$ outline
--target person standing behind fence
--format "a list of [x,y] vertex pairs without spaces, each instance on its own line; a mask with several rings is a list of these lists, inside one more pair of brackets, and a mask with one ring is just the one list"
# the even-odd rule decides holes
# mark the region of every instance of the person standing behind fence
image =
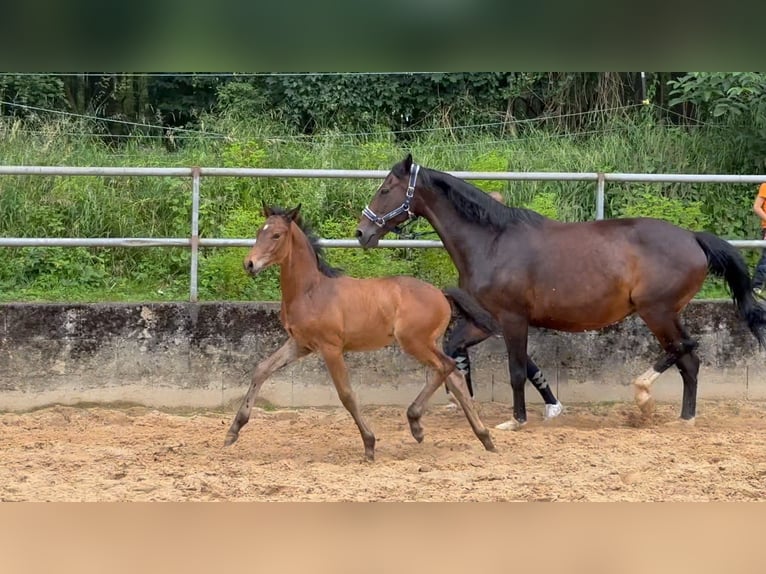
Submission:
[[[765,207],[766,199],[766,183],[763,183],[759,186],[759,190],[754,202],[753,209],[754,213],[761,219],[761,237],[766,240],[766,211]],[[753,287],[757,293],[762,294],[766,281],[766,249],[762,249],[761,256],[756,266],[753,277]]]

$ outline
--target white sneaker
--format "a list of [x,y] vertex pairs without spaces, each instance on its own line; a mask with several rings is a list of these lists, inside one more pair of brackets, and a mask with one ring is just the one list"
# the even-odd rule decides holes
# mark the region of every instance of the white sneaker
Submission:
[[557,401],[557,403],[553,404],[545,404],[544,416],[544,420],[548,420],[556,417],[560,415],[563,411],[563,407],[561,403]]

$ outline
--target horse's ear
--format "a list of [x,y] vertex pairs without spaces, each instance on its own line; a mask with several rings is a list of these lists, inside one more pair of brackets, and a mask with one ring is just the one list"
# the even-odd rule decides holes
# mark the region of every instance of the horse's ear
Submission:
[[291,209],[285,213],[285,215],[288,219],[292,221],[296,221],[297,218],[302,204],[299,203],[297,206]]
[[409,174],[413,163],[413,159],[411,153],[408,153],[408,154],[403,161],[403,166],[406,173]]
[[272,215],[271,210],[267,205],[264,200],[262,200],[262,204],[263,214],[266,218],[270,217]]

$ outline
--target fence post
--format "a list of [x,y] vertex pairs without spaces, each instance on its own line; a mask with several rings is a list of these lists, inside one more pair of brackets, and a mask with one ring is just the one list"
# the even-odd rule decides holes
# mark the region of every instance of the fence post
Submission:
[[200,194],[200,167],[192,167],[192,203],[191,226],[191,241],[190,245],[191,249],[190,278],[190,302],[197,302],[198,298],[198,282],[199,238],[199,216]]
[[596,207],[596,220],[600,220],[604,219],[605,190],[605,177],[603,173],[597,173],[597,184]]

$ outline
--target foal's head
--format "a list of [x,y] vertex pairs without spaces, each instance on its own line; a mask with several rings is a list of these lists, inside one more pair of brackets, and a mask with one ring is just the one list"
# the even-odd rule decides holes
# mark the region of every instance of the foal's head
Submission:
[[272,264],[279,264],[288,256],[291,245],[291,224],[297,220],[301,205],[287,211],[275,210],[263,204],[263,213],[267,219],[257,232],[255,244],[244,260],[244,269],[252,275],[256,275],[261,271]]
[[413,161],[410,153],[404,160],[396,164],[388,174],[364,211],[356,231],[356,237],[363,247],[372,247],[376,246],[380,238],[400,224],[415,216],[411,213],[411,203],[414,197],[414,190],[417,183],[417,166],[413,172]]

